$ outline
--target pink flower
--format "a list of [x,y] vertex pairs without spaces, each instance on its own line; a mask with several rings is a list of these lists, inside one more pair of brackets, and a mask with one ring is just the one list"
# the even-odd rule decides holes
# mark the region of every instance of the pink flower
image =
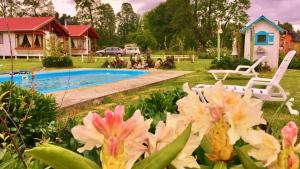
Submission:
[[297,125],[293,122],[291,121],[281,129],[281,134],[283,138],[283,147],[289,147],[294,145],[296,141],[298,132],[298,130]]
[[93,114],[93,118],[92,122],[98,132],[102,134],[108,142],[109,149],[112,156],[116,156],[118,154],[119,148],[119,143],[124,141],[134,130],[137,126],[138,120],[137,116],[134,116],[130,119],[126,121],[123,121],[124,111],[124,107],[122,106],[117,106],[115,109],[115,113],[109,110],[105,112],[105,116],[106,117],[102,118],[96,113]]
[[299,163],[299,159],[298,155],[293,152],[293,154],[292,152],[289,156],[288,163],[288,169],[298,169]]
[[102,167],[105,169],[112,168],[116,168],[112,166],[118,166],[122,168],[125,165],[127,169],[131,168],[134,163],[140,156],[140,155],[146,151],[146,148],[143,144],[146,138],[149,127],[150,129],[151,120],[144,121],[144,119],[140,112],[141,111],[136,111],[132,117],[126,121],[123,120],[124,113],[124,106],[117,106],[114,112],[108,110],[103,114],[105,114],[103,118],[96,113],[89,113],[84,119],[84,125],[79,125],[74,127],[71,131],[75,139],[79,140],[79,141],[85,145],[77,151],[82,152],[86,150],[90,150],[95,147],[102,147],[101,153]]

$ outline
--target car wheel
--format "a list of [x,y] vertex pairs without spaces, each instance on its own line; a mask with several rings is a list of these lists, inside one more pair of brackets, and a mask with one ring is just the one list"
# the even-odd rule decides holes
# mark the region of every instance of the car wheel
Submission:
[[123,56],[119,53],[119,54],[116,55],[119,57]]
[[102,53],[98,53],[98,56],[102,57],[104,55]]

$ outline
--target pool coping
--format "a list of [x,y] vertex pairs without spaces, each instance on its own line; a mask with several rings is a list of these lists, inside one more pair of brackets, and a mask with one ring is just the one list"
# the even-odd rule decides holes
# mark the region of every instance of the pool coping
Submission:
[[134,78],[113,82],[103,84],[94,86],[90,86],[66,90],[49,93],[45,94],[54,96],[59,107],[61,109],[71,108],[74,107],[89,103],[107,96],[126,91],[150,85],[156,83],[171,79],[185,75],[194,72],[192,71],[180,71],[158,70],[148,70],[149,74],[148,74]]

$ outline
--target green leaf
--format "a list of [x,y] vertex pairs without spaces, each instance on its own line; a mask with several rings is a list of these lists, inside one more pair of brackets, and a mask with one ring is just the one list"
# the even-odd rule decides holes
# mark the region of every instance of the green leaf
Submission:
[[262,167],[258,167],[254,161],[243,151],[239,148],[237,147],[235,148],[238,156],[244,168],[245,169],[262,169]]
[[48,144],[43,144],[43,145],[36,147],[32,149],[24,151],[26,152],[26,153],[31,155],[35,158],[42,161],[47,164],[56,169],[99,169],[100,167],[95,163],[88,159],[87,159],[80,155],[71,151],[54,145]]
[[176,157],[181,151],[184,147],[189,138],[191,130],[191,123],[184,131],[181,135],[176,138],[173,142],[166,146],[158,152],[152,154],[148,157],[141,161],[135,164],[132,169],[163,169],[167,167]]
[[218,162],[214,165],[213,169],[227,169],[227,167],[226,163],[222,162]]
[[201,142],[201,145],[200,145],[203,150],[207,153],[212,153],[213,151],[213,147],[212,147],[210,142],[208,138],[206,137],[208,136],[204,136]]
[[210,166],[200,165],[200,169],[212,169]]

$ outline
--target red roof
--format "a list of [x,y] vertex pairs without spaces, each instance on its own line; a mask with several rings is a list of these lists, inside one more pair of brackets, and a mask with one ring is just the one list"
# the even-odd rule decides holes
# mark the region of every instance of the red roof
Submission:
[[67,25],[66,29],[69,31],[70,36],[77,37],[79,37],[86,33],[88,30],[89,35],[95,37],[95,38],[99,38],[98,34],[96,32],[92,27],[93,26],[87,25]]
[[[32,31],[36,30],[50,22],[55,19],[52,17],[23,17],[19,18],[0,18],[0,31],[8,31],[9,28],[10,31]],[[7,27],[7,22],[8,24],[8,28]]]

